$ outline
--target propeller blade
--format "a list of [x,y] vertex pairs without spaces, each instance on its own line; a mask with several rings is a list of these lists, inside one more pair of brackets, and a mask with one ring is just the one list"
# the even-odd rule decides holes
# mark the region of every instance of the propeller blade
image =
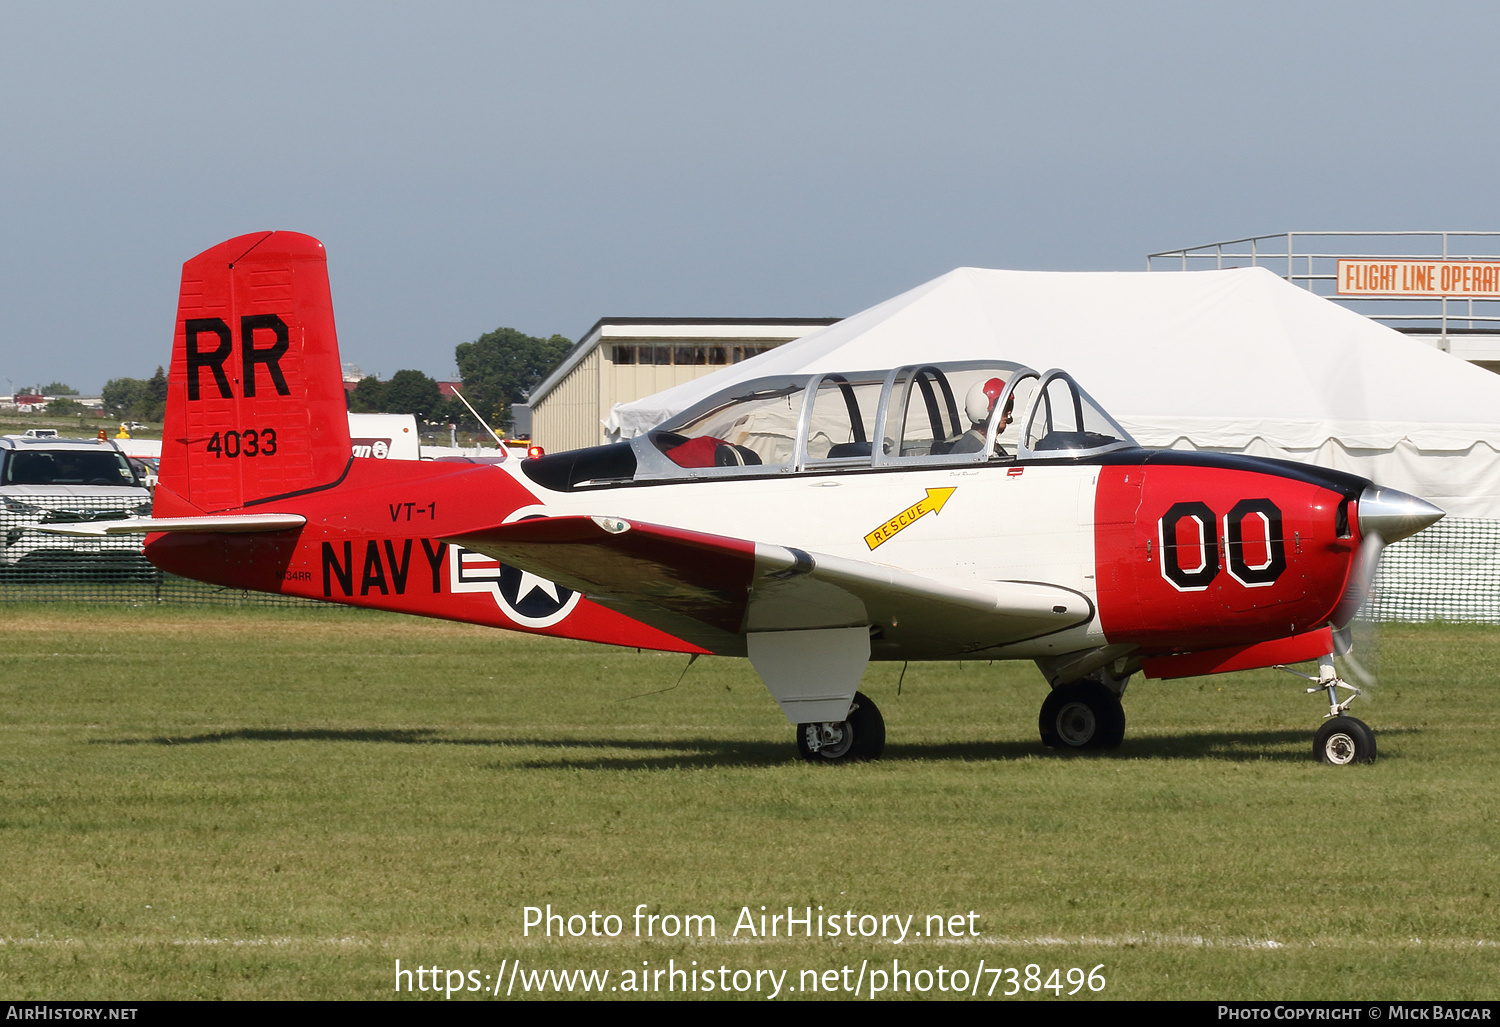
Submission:
[[[1343,658],[1347,669],[1361,690],[1361,694],[1368,700],[1372,700],[1377,687],[1377,676],[1372,666],[1368,667],[1351,654],[1346,654]],[[1367,650],[1373,651],[1373,646],[1365,646]]]
[[1349,577],[1344,592],[1331,617],[1331,622],[1336,629],[1341,630],[1347,627],[1368,599],[1385,543],[1380,534],[1372,530],[1365,538],[1354,558]]
[[1345,657],[1353,650],[1353,642],[1352,623],[1337,628],[1333,631],[1334,655],[1338,657]]
[[1345,678],[1357,686],[1365,701],[1373,701],[1378,683],[1377,669],[1379,653],[1376,637],[1377,627],[1373,621],[1358,616],[1372,593],[1385,542],[1378,530],[1370,530],[1355,555],[1344,593],[1333,615],[1335,652],[1343,666]]

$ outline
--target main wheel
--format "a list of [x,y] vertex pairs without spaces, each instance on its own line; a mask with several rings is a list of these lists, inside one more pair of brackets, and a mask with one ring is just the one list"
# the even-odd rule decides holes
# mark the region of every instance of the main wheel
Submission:
[[1039,718],[1039,730],[1043,744],[1051,748],[1072,749],[1114,749],[1122,743],[1125,727],[1125,715],[1119,698],[1098,682],[1084,680],[1061,685],[1052,690],[1043,704]]
[[843,762],[878,759],[883,752],[885,733],[883,718],[875,704],[862,693],[856,693],[846,721],[836,722],[804,723],[797,726],[797,743],[799,754],[805,759],[815,762]]
[[1370,763],[1376,759],[1376,745],[1373,732],[1364,722],[1352,717],[1340,716],[1326,720],[1315,734],[1314,745],[1315,758],[1326,764],[1343,766],[1358,763]]

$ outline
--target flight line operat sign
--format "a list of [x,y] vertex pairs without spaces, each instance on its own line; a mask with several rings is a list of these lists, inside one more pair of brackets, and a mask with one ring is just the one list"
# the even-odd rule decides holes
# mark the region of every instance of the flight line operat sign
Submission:
[[1386,296],[1500,298],[1500,262],[1369,259],[1344,259],[1337,262],[1337,296]]

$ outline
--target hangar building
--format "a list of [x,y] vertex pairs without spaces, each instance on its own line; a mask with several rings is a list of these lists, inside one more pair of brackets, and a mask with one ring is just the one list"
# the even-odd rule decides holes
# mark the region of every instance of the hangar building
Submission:
[[634,401],[760,354],[836,322],[840,318],[694,318],[608,317],[600,319],[581,339],[558,366],[528,397],[533,442],[552,452],[595,445],[605,442],[604,422],[615,404]]

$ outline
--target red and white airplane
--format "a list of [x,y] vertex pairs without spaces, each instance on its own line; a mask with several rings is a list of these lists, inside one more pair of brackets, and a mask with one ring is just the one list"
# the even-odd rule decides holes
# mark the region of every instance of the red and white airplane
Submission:
[[1051,687],[1039,715],[1043,744],[1068,749],[1114,748],[1124,736],[1123,691],[1132,674],[1172,678],[1318,660],[1312,692],[1327,692],[1330,712],[1314,741],[1317,757],[1340,765],[1374,758],[1374,734],[1345,711],[1359,690],[1338,677],[1332,660],[1366,591],[1379,543],[1411,535],[1443,516],[1435,506],[1346,473],[1282,461],[1142,449],[1063,371],[1039,372],[1000,360],[779,377],[735,385],[632,441],[493,465],[353,459],[323,245],[307,235],[268,231],[225,241],[184,264],[159,479],[151,518],[63,527],[73,533],[147,531],[146,556],[164,571],[218,584],[626,646],[747,657],[795,728],[799,752],[815,762],[878,757],[884,744],[883,718],[857,687],[869,660],[1023,659],[1036,661]]

